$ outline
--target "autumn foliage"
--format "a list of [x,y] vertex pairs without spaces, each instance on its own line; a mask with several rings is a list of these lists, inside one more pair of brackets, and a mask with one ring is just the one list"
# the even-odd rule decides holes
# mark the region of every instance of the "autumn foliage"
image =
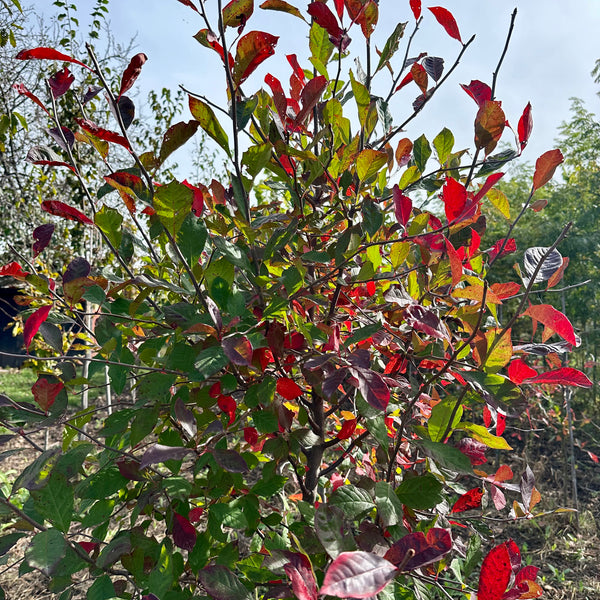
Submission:
[[[25,488],[30,496],[22,510],[8,496],[1,499],[19,532],[0,537],[4,552],[25,534],[31,538],[22,569],[39,569],[49,576],[49,587],[67,600],[80,580],[92,578],[87,599],[140,598],[146,600],[284,598],[471,598],[496,600],[536,598],[542,594],[535,567],[525,566],[513,540],[493,541],[485,518],[530,519],[537,516],[540,497],[531,468],[513,474],[505,431],[526,408],[525,390],[533,387],[590,386],[586,375],[571,367],[544,364],[534,347],[545,344],[551,356],[579,345],[568,316],[530,295],[536,284],[560,280],[562,261],[550,266],[558,244],[531,252],[519,279],[492,283],[496,260],[520,252],[509,233],[489,248],[481,247],[487,210],[504,210],[495,188],[507,163],[520,155],[532,132],[532,108],[527,103],[521,115],[506,115],[493,85],[477,80],[462,85],[473,111],[474,150],[455,149],[453,133],[442,126],[435,139],[403,137],[405,125],[418,118],[441,85],[458,85],[451,72],[471,44],[448,9],[412,0],[396,8],[403,20],[386,40],[376,40],[380,5],[376,0],[316,1],[301,9],[281,0],[233,0],[223,7],[200,0],[179,0],[198,22],[200,50],[222,65],[229,106],[220,111],[205,97],[189,93],[189,115],[166,131],[158,154],[133,146],[128,135],[132,102],[125,95],[142,75],[146,54],[137,54],[117,82],[107,81],[92,52],[79,60],[47,48],[22,49],[17,59],[58,61],[47,102],[18,87],[17,91],[43,107],[56,133],[53,160],[30,154],[41,169],[68,167],[76,174],[89,204],[82,209],[48,198],[41,205],[50,220],[32,232],[33,256],[0,269],[29,285],[24,322],[26,350],[44,344],[56,350],[32,390],[34,404],[1,400],[2,419],[27,440],[32,429],[50,427],[62,432],[62,446],[43,450],[17,479],[12,491]],[[75,229],[101,236],[111,259],[100,265],[75,256],[58,277],[42,276],[43,250],[54,242],[51,217],[71,220]],[[164,177],[164,162],[202,129],[230,161],[222,179],[192,183]],[[258,12],[282,11],[294,26],[307,28],[310,61],[287,55],[288,84],[269,72],[261,83],[255,70],[277,52],[277,34],[251,29]],[[54,98],[74,92],[79,67],[93,71],[114,116],[113,129],[98,127],[87,109],[77,117],[75,130],[64,127]],[[109,416],[99,406],[72,414],[66,400],[106,366],[114,392],[124,396]],[[78,167],[76,147],[83,143],[106,155],[117,146],[131,155],[130,169],[104,173],[99,181],[88,181]],[[413,57],[411,40],[425,24],[456,41],[457,55],[450,61],[424,53]],[[88,380],[78,370],[84,357],[61,350],[66,329],[92,311],[92,329],[81,328],[76,343],[92,351]],[[537,160],[531,194],[548,182],[563,156],[553,149]],[[502,465],[494,470],[487,461],[490,451],[498,451]],[[351,60],[366,51],[369,58],[363,66]],[[512,143],[512,149],[495,152],[500,140]],[[532,336],[524,342],[514,335],[515,328]]]

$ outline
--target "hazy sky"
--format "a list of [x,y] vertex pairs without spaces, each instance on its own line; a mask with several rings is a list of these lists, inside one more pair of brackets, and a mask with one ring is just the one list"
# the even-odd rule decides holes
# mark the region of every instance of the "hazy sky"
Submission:
[[[569,117],[570,98],[576,96],[584,99],[587,109],[600,113],[599,86],[594,83],[590,74],[596,59],[600,57],[600,0],[527,0],[508,2],[500,0],[434,0],[423,4],[424,22],[413,43],[413,56],[422,51],[445,58],[446,69],[450,68],[461,47],[459,42],[450,38],[425,7],[429,5],[442,5],[453,12],[464,41],[476,33],[476,38],[457,68],[429,105],[411,125],[406,135],[414,139],[423,133],[431,140],[445,125],[453,131],[457,142],[455,148],[472,147],[473,121],[478,107],[458,85],[478,79],[490,84],[505,41],[512,11],[516,5],[518,12],[513,37],[498,78],[497,99],[501,100],[508,120],[515,127],[528,100],[532,103],[534,126],[531,142],[524,152],[524,159],[533,163],[542,152],[555,147],[558,125]],[[110,18],[114,34],[119,41],[136,37],[136,50],[145,52],[149,59],[137,84],[144,95],[148,90],[184,84],[189,89],[223,101],[225,97],[223,70],[217,54],[199,45],[191,36],[205,26],[197,14],[175,0],[110,0]],[[249,95],[264,85],[264,75],[269,71],[281,80],[286,90],[291,70],[283,55],[296,52],[303,67],[311,67],[307,60],[307,28],[302,21],[289,15],[258,9],[261,0],[255,0],[256,10],[245,30],[258,29],[280,35],[276,56],[269,58],[244,84],[244,92]],[[380,20],[374,39],[380,49],[398,21],[409,21],[407,33],[411,31],[414,23],[408,0],[380,0]],[[392,108],[394,120],[397,124],[410,114],[412,102],[419,92],[415,85],[411,84],[399,92]],[[77,0],[81,20],[93,5],[93,0]],[[360,31],[353,27],[350,51],[362,47]],[[35,5],[47,12],[52,11],[51,0],[36,0]],[[289,0],[304,11],[307,0]],[[342,76],[346,78],[352,63],[345,60]],[[389,86],[389,76],[382,71],[386,92]],[[206,0],[208,10],[216,6],[216,0]],[[403,43],[397,56],[399,61],[404,51]],[[510,131],[502,139],[510,142]]]

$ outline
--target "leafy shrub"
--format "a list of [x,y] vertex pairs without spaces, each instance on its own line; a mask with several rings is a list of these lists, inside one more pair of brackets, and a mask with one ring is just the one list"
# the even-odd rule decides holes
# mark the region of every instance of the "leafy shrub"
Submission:
[[[90,50],[90,65],[46,47],[21,51],[17,58],[54,60],[94,72],[116,118],[116,131],[100,128],[83,112],[76,132],[62,128],[54,97],[69,90],[73,80],[66,67],[54,77],[49,113],[62,157],[37,163],[78,172],[76,144],[88,143],[102,152],[117,145],[131,154],[131,169],[109,172],[91,186],[80,176],[88,212],[48,198],[43,210],[100,235],[114,262],[93,266],[79,256],[66,265],[60,282],[36,276],[37,258],[1,269],[37,289],[24,325],[27,348],[52,316],[55,336],[75,320],[85,328],[79,338],[93,347],[89,377],[107,365],[114,392],[133,390],[107,418],[97,406],[74,415],[66,411],[68,394],[80,383],[75,368],[84,358],[55,355],[56,369],[41,371],[32,392],[37,405],[2,401],[2,415],[27,441],[29,428],[62,427],[62,446],[43,450],[13,485],[32,492],[22,511],[1,499],[32,537],[20,572],[38,568],[50,577],[49,588],[70,599],[76,573],[87,571],[88,599],[141,598],[146,600],[278,598],[425,598],[477,596],[479,600],[538,597],[535,567],[522,567],[518,547],[511,539],[495,545],[482,560],[478,584],[471,579],[484,553],[481,542],[494,536],[488,524],[493,504],[501,519],[532,518],[540,498],[529,466],[517,479],[506,463],[494,472],[484,468],[487,450],[511,451],[502,435],[507,421],[526,407],[519,385],[590,385],[584,374],[566,367],[540,373],[525,362],[534,349],[512,346],[511,329],[516,321],[544,325],[543,342],[556,335],[568,349],[578,343],[568,318],[548,305],[528,303],[529,294],[561,238],[534,258],[523,281],[487,282],[497,257],[516,251],[510,233],[487,250],[480,247],[488,201],[500,204],[494,190],[504,164],[520,155],[533,129],[529,104],[519,119],[515,149],[492,154],[509,125],[493,86],[475,80],[463,88],[475,101],[475,152],[454,149],[454,135],[444,127],[434,140],[401,138],[404,126],[422,112],[468,48],[451,13],[435,6],[422,16],[420,1],[410,0],[414,30],[399,53],[407,23],[399,23],[377,53],[373,39],[379,13],[376,0],[312,2],[304,12],[281,0],[265,0],[261,9],[282,11],[308,30],[311,67],[303,69],[292,54],[289,94],[271,73],[265,77],[266,87],[249,95],[254,69],[276,51],[277,36],[247,29],[254,10],[253,0],[235,0],[209,15],[203,1],[181,0],[205,25],[195,38],[223,61],[229,101],[223,117],[210,100],[189,93],[190,120],[172,125],[156,152],[140,152],[129,142],[126,94],[142,71],[146,55],[136,54],[113,90]],[[160,175],[165,159],[202,129],[230,158],[231,172],[221,181],[192,184]],[[450,69],[439,56],[411,57],[411,41],[424,19],[432,15],[457,44],[458,53]],[[554,149],[537,160],[531,194],[548,182],[563,156]],[[406,85],[418,95],[398,125],[390,113],[389,100]],[[498,307],[521,293],[517,312],[502,325]],[[355,45],[365,43],[367,64],[345,69]],[[34,237],[35,257],[52,241],[38,230]],[[5,550],[14,538],[0,538]],[[95,320],[85,332],[89,311]]]

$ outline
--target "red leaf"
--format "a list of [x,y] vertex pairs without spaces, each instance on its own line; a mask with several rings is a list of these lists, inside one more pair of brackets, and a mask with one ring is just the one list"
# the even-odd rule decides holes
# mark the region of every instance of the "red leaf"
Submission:
[[497,411],[496,422],[496,436],[500,436],[504,433],[506,426],[506,415],[499,411]]
[[521,285],[515,282],[509,282],[505,283],[497,283],[490,286],[491,291],[501,300],[507,299],[512,297],[519,293]]
[[290,579],[295,597],[299,600],[317,600],[318,596],[317,584],[314,575],[311,564],[307,556],[303,554],[286,551],[284,553],[285,557],[290,561],[283,567],[286,574]]
[[483,198],[488,191],[503,177],[504,173],[500,172],[491,175],[487,177],[486,181],[484,183],[478,191],[474,198],[475,203],[476,202]]
[[9,276],[14,277],[18,279],[25,279],[29,273],[23,271],[21,267],[18,263],[13,261],[1,267],[0,268],[0,276]]
[[[217,39],[214,33],[207,29],[203,29],[193,36],[198,42],[207,47],[211,48],[217,52],[225,64],[225,56],[223,48],[217,41]],[[233,69],[234,65],[234,60],[232,55],[228,52],[228,60],[230,69]]]
[[88,120],[77,118],[76,121],[85,131],[92,135],[105,141],[115,143],[124,147],[129,150],[130,149],[130,145],[127,139],[117,133],[100,127]]
[[174,544],[179,548],[190,551],[194,548],[196,541],[197,534],[196,530],[189,520],[182,516],[176,513],[174,513],[173,525],[172,532]]
[[343,16],[344,6],[344,0],[333,0],[336,11],[339,18],[341,20]]
[[546,152],[537,159],[533,179],[533,192],[543,186],[552,178],[557,167],[563,162],[564,158],[560,150],[558,149],[554,149]]
[[462,278],[463,271],[463,267],[461,259],[458,253],[454,247],[448,239],[445,240],[446,246],[446,252],[447,252],[450,265],[452,281],[453,286],[457,286],[460,282]]
[[482,487],[478,487],[470,490],[461,496],[459,498],[454,504],[450,512],[453,513],[461,512],[480,507],[484,491]]
[[508,375],[510,380],[517,385],[519,385],[524,381],[538,375],[537,371],[529,366],[521,359],[516,359],[509,364],[508,371]]
[[587,451],[588,454],[591,460],[597,464],[600,462],[600,460],[598,456],[590,451]]
[[447,178],[442,191],[442,197],[445,207],[445,213],[449,223],[462,216],[467,202],[467,191],[464,185],[452,178]]
[[91,71],[93,71],[88,66],[78,60],[51,48],[43,47],[40,47],[27,50],[22,50],[17,54],[15,58],[20,60],[41,59],[53,60],[77,64]]
[[34,258],[38,256],[41,251],[47,247],[51,240],[55,228],[55,224],[43,224],[43,225],[36,227],[33,232],[33,237],[34,241],[33,246]]
[[493,151],[501,137],[505,127],[506,119],[504,112],[499,101],[487,100],[481,105],[476,117],[475,124],[475,144],[478,149],[485,149],[485,154],[488,155]]
[[492,484],[490,487],[490,495],[493,502],[495,508],[499,511],[506,507],[506,498],[504,494],[497,486]]
[[99,544],[98,542],[79,541],[77,543],[86,553],[91,554],[94,550]]
[[328,83],[327,79],[322,76],[316,76],[307,83],[301,93],[301,99],[302,107],[295,120],[296,124],[301,124],[312,111],[320,99],[322,94],[327,87]]
[[[395,542],[385,554],[385,558],[398,567],[403,572],[410,571],[438,561],[452,549],[452,537],[447,529],[433,527],[428,531],[426,536],[421,532],[417,532],[406,535]],[[407,553],[412,550],[414,554],[407,559]]]
[[32,341],[35,335],[38,331],[41,324],[46,320],[51,309],[51,305],[45,305],[36,310],[34,313],[30,315],[24,325],[24,329],[23,334],[25,347],[28,352]]
[[564,385],[587,388],[591,388],[593,384],[587,376],[582,372],[574,368],[564,367],[537,375],[534,377],[527,378],[524,382],[528,384],[549,384]]
[[410,0],[409,4],[414,16],[415,20],[418,21],[421,15],[421,0]]
[[373,32],[378,20],[378,0],[345,0],[345,4],[349,15],[353,23],[355,22],[359,24],[363,33],[366,38],[369,38]]
[[131,481],[144,481],[146,478],[143,472],[140,468],[140,464],[138,460],[127,458],[118,459],[116,464],[121,475]]
[[252,363],[252,359],[253,349],[250,341],[246,336],[226,337],[222,342],[222,346],[225,354],[233,364],[244,366],[250,366]]
[[412,202],[410,198],[404,195],[397,184],[395,184],[392,191],[395,215],[398,223],[405,227],[408,222],[412,209]]
[[428,77],[427,73],[425,69],[422,65],[418,63],[414,63],[411,68],[410,72],[413,79],[420,89],[424,94],[427,92],[428,82]]
[[381,411],[385,411],[390,399],[390,390],[384,379],[379,374],[372,370],[359,367],[353,367],[349,369],[351,374],[355,377],[358,383],[358,388],[361,394],[368,404]]
[[228,425],[231,425],[235,420],[235,415],[237,407],[237,404],[235,400],[232,396],[224,395],[220,395],[217,402],[219,408],[225,413],[229,416],[229,421]]
[[340,430],[337,434],[337,439],[342,440],[349,439],[353,434],[356,428],[357,424],[357,419],[351,419],[349,420],[345,420]]
[[297,398],[303,394],[302,390],[292,379],[283,377],[278,379],[276,385],[276,389],[277,393],[287,400],[293,400]]
[[492,247],[488,252],[490,262],[494,260],[499,253],[501,257],[511,253],[516,252],[517,248],[516,243],[514,238],[510,238],[507,240],[504,238],[495,243]]
[[405,77],[404,77],[396,88],[395,91],[399,91],[400,89],[412,81],[413,81],[413,75],[412,71],[409,71]]
[[85,224],[94,225],[93,221],[80,211],[58,200],[47,200],[42,202],[41,209],[50,214],[79,222]]
[[343,552],[332,562],[327,571],[320,592],[320,596],[329,595],[341,598],[368,598],[378,593],[394,578],[397,572],[396,567],[387,560],[373,553],[361,551],[354,552]]
[[433,14],[436,19],[444,28],[450,37],[459,41],[462,43],[462,41],[457,24],[452,14],[446,9],[442,7],[427,7]]
[[257,443],[258,439],[258,432],[256,428],[252,427],[245,427],[243,430],[244,439],[249,445],[253,446]]
[[501,600],[509,584],[512,574],[512,567],[509,553],[506,542],[492,549],[484,559],[480,573],[477,600]]
[[561,312],[556,309],[551,305],[547,304],[542,304],[538,305],[530,305],[528,309],[522,315],[529,316],[535,321],[539,321],[549,329],[557,334],[574,346],[577,346],[577,339],[575,335],[573,327],[568,318]]
[[196,507],[192,509],[191,509],[188,514],[188,520],[192,523],[196,523],[200,521],[202,516],[204,512],[204,507]]
[[66,65],[62,70],[58,71],[48,79],[48,83],[51,89],[53,97],[57,98],[66,93],[76,78],[71,73]]
[[339,39],[343,32],[335,16],[326,4],[319,1],[310,3],[307,10],[310,15],[319,26],[326,30],[331,37]]
[[49,115],[48,111],[42,102],[32,93],[28,90],[24,84],[20,83],[21,84],[14,84],[13,89],[18,93],[25,96],[31,100],[37,105],[45,112]]
[[131,88],[140,74],[143,65],[147,60],[147,56],[143,53],[137,53],[130,61],[122,76],[121,85],[118,97],[120,97]]
[[49,409],[54,403],[58,395],[64,386],[62,382],[51,383],[48,379],[41,377],[33,384],[31,389],[35,400],[40,407],[47,413]]
[[192,0],[178,0],[179,2],[188,7],[191,8],[198,13],[199,13],[198,9],[196,7],[191,1]]
[[475,101],[479,107],[483,106],[486,101],[490,101],[492,96],[491,88],[486,84],[478,80],[472,80],[469,85],[461,84],[462,89],[468,93]]
[[533,121],[531,113],[531,103],[528,103],[523,112],[518,124],[518,133],[519,141],[522,151],[527,144],[529,138],[533,128]]
[[201,184],[199,186],[195,186],[191,184],[186,180],[181,183],[193,191],[192,209],[191,209],[195,216],[200,217],[204,209],[205,200],[206,196],[210,198],[210,193],[207,187]]
[[239,41],[237,46],[235,62],[232,76],[236,85],[240,86],[260,64],[275,52],[274,48],[279,38],[268,33],[257,31],[252,31],[243,36]]

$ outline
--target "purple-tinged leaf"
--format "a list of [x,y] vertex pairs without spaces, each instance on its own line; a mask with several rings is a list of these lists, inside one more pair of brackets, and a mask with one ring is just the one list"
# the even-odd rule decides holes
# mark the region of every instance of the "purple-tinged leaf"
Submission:
[[253,349],[250,340],[245,336],[239,336],[237,335],[223,339],[222,343],[222,347],[225,354],[233,364],[243,366],[250,366],[252,362]]
[[204,589],[216,600],[252,600],[253,596],[250,593],[239,580],[235,574],[230,571],[227,567],[220,565],[214,565],[204,568],[198,575]]
[[90,273],[91,269],[90,264],[83,257],[77,257],[70,262],[65,271],[62,278],[63,285],[64,285],[78,279],[87,277]]
[[62,133],[58,128],[54,128],[48,129],[48,133],[57,144],[64,150],[71,149],[75,142],[75,137],[72,131],[68,127],[61,127]]
[[394,543],[390,548],[385,555],[386,559],[395,565],[403,572],[407,572],[427,565],[438,561],[452,549],[452,539],[448,530],[434,527],[428,531],[426,535],[421,532],[410,533]]
[[389,388],[382,377],[374,371],[369,369],[354,367],[350,367],[348,371],[355,377],[358,382],[358,389],[366,402],[378,410],[385,411],[390,399],[390,392]]
[[220,449],[216,448],[211,452],[215,460],[220,467],[229,472],[238,473],[244,473],[248,471],[248,466],[246,462],[238,452],[228,449]]
[[100,86],[90,86],[84,96],[83,95],[82,103],[85,104],[92,100],[95,97],[101,92],[103,88]]
[[518,131],[519,143],[521,147],[521,150],[523,150],[527,144],[530,136],[533,129],[533,121],[531,113],[531,103],[529,102],[525,108],[521,117],[518,124]]
[[343,31],[340,26],[337,19],[327,5],[319,1],[315,1],[310,3],[307,10],[310,15],[319,26],[326,30],[330,37],[335,39],[339,39],[343,33]]
[[130,61],[122,76],[121,86],[118,97],[120,97],[131,88],[140,74],[143,65],[147,60],[147,56],[143,53],[137,53]]
[[397,220],[400,225],[405,226],[408,222],[412,209],[412,203],[411,199],[403,194],[397,184],[395,184],[392,191],[395,215]]
[[75,77],[70,72],[66,65],[62,70],[58,71],[51,76],[48,81],[53,97],[58,98],[68,91],[75,79]]
[[179,398],[177,398],[174,405],[174,410],[176,419],[186,435],[191,439],[197,434],[197,423],[193,412],[187,408],[184,402]]
[[160,444],[154,444],[145,452],[140,463],[140,469],[143,469],[151,465],[171,460],[181,460],[188,454],[192,452],[192,450],[187,448],[167,446]]
[[320,590],[320,595],[329,595],[341,598],[368,598],[378,593],[394,578],[398,571],[394,565],[384,558],[372,553],[360,551],[354,552],[345,552],[339,555],[331,564],[328,569],[322,586]]
[[223,326],[222,317],[219,309],[217,305],[212,298],[208,297],[207,296],[206,301],[208,312],[214,324],[218,331],[222,331],[221,330]]
[[139,461],[133,459],[127,458],[124,458],[117,460],[116,464],[121,475],[131,481],[142,481],[146,480],[146,478],[141,470]]
[[[160,600],[157,596],[152,593],[145,595],[142,598],[142,600]],[[184,0],[178,0],[181,2]]]
[[282,552],[289,561],[283,568],[291,582],[293,592],[298,600],[317,600],[318,596],[317,585],[310,561],[306,555],[301,553],[296,553],[288,551]]
[[40,326],[47,318],[51,309],[51,305],[45,305],[36,310],[34,313],[29,316],[24,325],[24,329],[23,334],[25,347],[28,352],[32,341]]
[[34,258],[38,256],[40,252],[46,248],[50,242],[55,228],[55,224],[44,224],[35,228],[33,232],[33,240],[34,238],[33,248]]
[[[129,128],[135,117],[135,106],[132,100],[127,96],[120,96],[117,101],[116,109],[120,116],[123,123],[124,128],[127,129]],[[113,106],[111,106],[111,110],[117,121],[119,120]]]
[[549,251],[549,248],[543,247],[532,247],[525,250],[523,262],[523,266],[527,277],[523,278],[524,285],[528,285],[533,274],[538,267],[543,258],[543,262],[535,278],[534,283],[537,283],[549,280],[561,267],[563,263],[563,258],[560,252],[556,249],[552,250],[544,260],[544,255]]
[[414,329],[438,339],[448,339],[448,333],[446,328],[437,315],[433,311],[418,304],[412,304],[405,309],[404,315],[406,322]]
[[179,548],[190,551],[194,548],[196,542],[197,534],[196,530],[189,520],[175,512],[174,515],[172,531],[174,544]]
[[433,80],[437,83],[441,77],[443,73],[444,67],[444,59],[439,57],[428,56],[423,59],[422,64],[426,71]]
[[93,225],[93,221],[80,211],[58,200],[47,200],[42,202],[41,209],[50,214],[79,222],[83,224]]

